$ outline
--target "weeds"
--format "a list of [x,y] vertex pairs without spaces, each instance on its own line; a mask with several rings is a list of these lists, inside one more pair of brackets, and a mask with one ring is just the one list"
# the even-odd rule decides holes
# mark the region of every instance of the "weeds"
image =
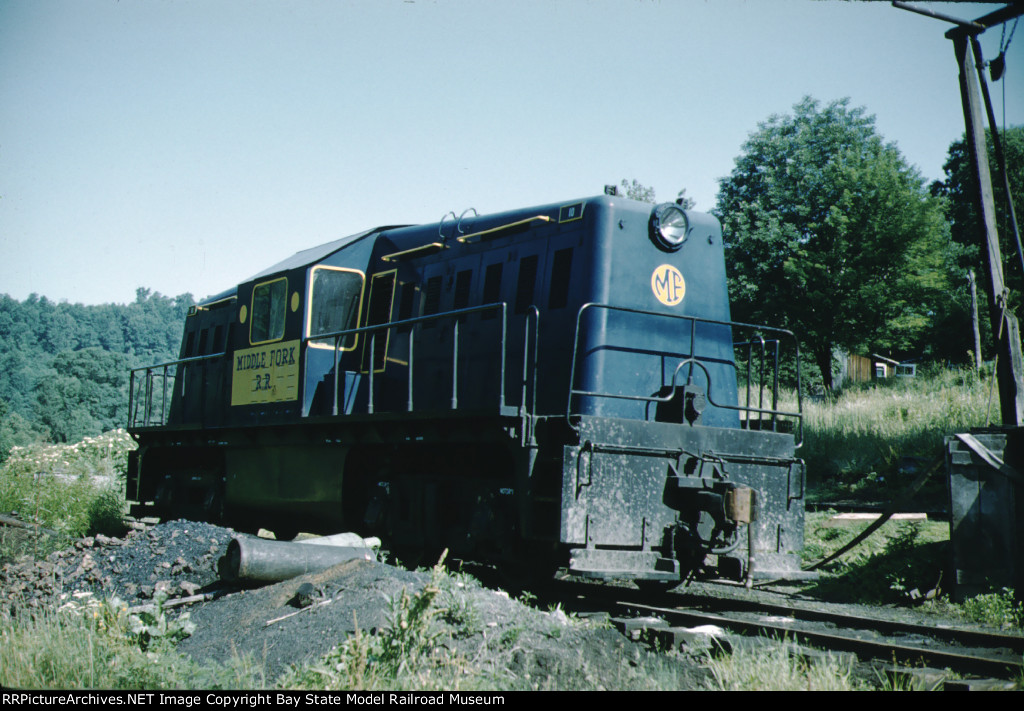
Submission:
[[481,632],[484,625],[479,611],[470,596],[466,594],[470,589],[480,586],[477,582],[468,576],[460,574],[452,574],[440,578],[440,585],[439,604],[441,609],[440,617],[449,627],[453,628],[453,635],[457,640],[470,637]]
[[866,690],[865,686],[854,677],[851,662],[842,660],[830,654],[808,656],[796,645],[788,640],[781,643],[766,643],[762,645],[737,648],[730,655],[720,652],[710,653],[705,662],[711,676],[706,685],[709,690],[782,691],[814,690],[821,691],[837,691]]
[[300,669],[294,667],[280,682],[285,687],[328,689],[407,689],[428,690],[494,687],[496,672],[477,667],[449,650],[448,642],[457,636],[470,636],[465,631],[450,632],[438,622],[445,621],[459,625],[463,620],[482,628],[476,609],[463,593],[472,584],[465,576],[448,574],[443,568],[443,557],[431,571],[431,579],[417,592],[410,594],[406,589],[390,600],[386,626],[373,635],[357,630],[320,661]]
[[[22,608],[14,618],[0,620],[0,686],[7,688],[81,689],[170,689],[181,688],[210,689],[265,688],[262,672],[254,667],[248,659],[237,658],[227,665],[211,664],[197,665],[173,650],[173,635],[142,635],[135,627],[137,619],[121,601],[99,601],[87,594],[79,594],[60,608],[31,612]],[[169,630],[179,628],[181,623],[164,620],[158,624]]]
[[966,600],[961,604],[964,616],[967,620],[994,627],[1006,629],[1024,627],[1024,604],[1015,598],[1014,590],[1009,588],[1003,588],[996,592],[982,594]]
[[523,590],[517,598],[518,601],[525,606],[532,607],[535,605],[538,600],[537,596],[528,590]]
[[[129,616],[129,629],[131,638],[143,651],[147,651],[156,643],[164,641],[174,643],[190,635],[195,629],[195,624],[189,619],[189,613],[185,612],[173,619],[169,618],[165,612],[164,607],[167,597],[166,592],[160,592],[154,598],[154,609],[150,611],[145,611]],[[122,604],[119,599],[115,598],[107,604],[111,609],[118,610]]]
[[941,600],[930,603],[930,607],[937,613],[993,628],[1005,630],[1024,630],[1024,603],[1017,598],[1013,589],[1005,587],[969,598],[960,603]]
[[[115,430],[96,437],[90,437],[71,445],[56,445],[44,444],[12,448],[9,458],[0,466],[0,511],[18,513],[22,518],[72,538],[94,533],[117,535],[123,532],[124,484],[128,452],[135,448],[135,443],[124,430]],[[35,554],[41,557],[57,548],[63,541],[62,537],[37,539]],[[5,557],[5,550],[0,550],[0,557]]]
[[[941,455],[944,436],[985,425],[987,421],[987,382],[971,372],[940,371],[931,377],[905,378],[845,388],[823,400],[804,402],[805,445],[800,452],[807,464],[812,500],[850,499],[862,501],[889,501],[910,482],[917,468]],[[923,491],[922,502],[937,506],[943,504],[945,493],[938,476]]]

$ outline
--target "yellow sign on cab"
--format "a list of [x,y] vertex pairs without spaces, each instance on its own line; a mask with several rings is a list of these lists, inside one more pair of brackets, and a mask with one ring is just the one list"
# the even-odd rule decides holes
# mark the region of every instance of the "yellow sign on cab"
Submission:
[[232,406],[296,400],[298,396],[299,368],[299,353],[300,341],[296,340],[265,345],[234,352],[234,367],[232,377]]

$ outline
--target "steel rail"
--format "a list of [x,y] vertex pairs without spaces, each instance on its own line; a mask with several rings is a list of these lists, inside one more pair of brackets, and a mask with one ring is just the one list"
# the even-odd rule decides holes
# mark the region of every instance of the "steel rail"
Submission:
[[995,648],[1002,647],[1018,654],[1024,654],[1024,636],[955,627],[942,627],[869,617],[842,612],[823,610],[792,605],[748,600],[713,598],[685,593],[681,597],[681,603],[687,605],[707,605],[715,608],[791,617],[798,620],[830,623],[874,631],[885,634],[914,634],[931,637],[946,642],[969,646]]
[[[655,615],[673,624],[712,625],[744,634],[773,634],[838,651],[851,652],[861,657],[913,665],[923,663],[930,666],[996,678],[1003,678],[1021,673],[1022,666],[1020,658],[1010,659],[986,648],[991,654],[983,654],[936,649],[921,645],[902,643],[892,639],[875,639],[858,636],[875,630],[854,629],[843,631],[827,631],[806,629],[797,625],[798,619],[785,622],[763,619],[742,619],[726,615],[661,607],[634,602],[618,601],[614,605],[624,610],[632,610],[648,616]],[[913,626],[914,633],[924,636],[931,636],[936,628]]]

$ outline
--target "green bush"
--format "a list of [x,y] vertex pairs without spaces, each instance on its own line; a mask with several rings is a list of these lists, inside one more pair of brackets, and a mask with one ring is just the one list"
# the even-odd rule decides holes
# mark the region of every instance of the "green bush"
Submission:
[[1005,588],[998,591],[982,594],[966,600],[958,606],[960,613],[966,620],[1001,629],[1019,629],[1024,628],[1024,603],[1017,600],[1013,589]]

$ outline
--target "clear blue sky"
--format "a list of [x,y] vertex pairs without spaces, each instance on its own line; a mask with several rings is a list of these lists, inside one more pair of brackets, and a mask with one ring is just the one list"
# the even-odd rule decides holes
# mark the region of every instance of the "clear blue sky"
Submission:
[[[964,132],[952,43],[942,35],[950,25],[877,2],[793,0],[91,0],[0,0],[0,291],[20,300],[32,293],[79,303],[130,302],[140,285],[168,295],[217,293],[298,250],[381,224],[432,222],[472,207],[483,213],[598,194],[605,184],[635,178],[669,201],[684,187],[704,211],[713,208],[719,179],[729,174],[747,136],[772,113],[786,113],[806,94],[825,102],[844,97],[876,116],[878,129],[929,181],[940,177],[949,144]],[[1024,33],[1022,27],[1010,47],[1006,80],[991,86],[1000,118],[1005,84],[1007,124],[1024,124]],[[971,20],[1001,6],[923,3]],[[1001,31],[997,27],[982,35],[987,58],[997,55]]]

